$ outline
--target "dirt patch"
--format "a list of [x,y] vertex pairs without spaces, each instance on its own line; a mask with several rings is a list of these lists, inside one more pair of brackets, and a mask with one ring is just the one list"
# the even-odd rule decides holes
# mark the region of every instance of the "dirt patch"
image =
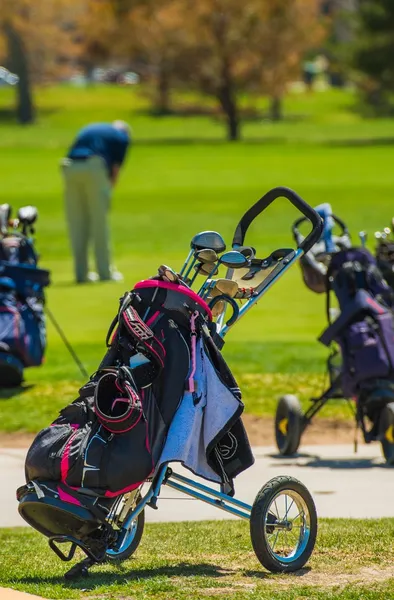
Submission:
[[[355,426],[353,421],[344,421],[342,420],[317,418],[309,428],[304,433],[302,439],[303,445],[323,445],[353,443]],[[274,423],[273,418],[259,417],[247,414],[244,414],[242,418],[247,431],[250,443],[254,446],[275,446]],[[5,448],[24,448],[30,446],[35,434],[15,432],[17,433],[1,433],[0,438],[0,447]]]
[[382,583],[394,577],[394,571],[392,566],[379,568],[371,567],[362,567],[359,571],[352,573],[345,573],[329,572],[325,573],[312,570],[302,570],[286,577],[267,578],[267,583],[278,585],[285,587],[293,587],[295,584],[295,578],[300,579],[299,584],[309,586],[325,588],[336,587],[345,587],[349,585],[366,585],[370,588],[373,583]]
[[[353,421],[341,421],[343,420],[317,418],[305,432],[302,437],[302,441],[303,445],[325,445],[351,443],[354,438],[355,425]],[[246,428],[250,442],[254,446],[275,446],[274,422],[274,418],[263,418],[245,414],[242,418]]]
[[35,436],[35,434],[19,432],[12,433],[8,433],[0,432],[0,448],[24,448],[29,447]]

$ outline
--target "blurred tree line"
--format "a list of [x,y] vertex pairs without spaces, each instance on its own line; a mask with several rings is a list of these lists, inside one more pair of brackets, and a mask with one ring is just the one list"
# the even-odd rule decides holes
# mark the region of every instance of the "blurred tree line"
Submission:
[[34,83],[60,77],[71,64],[81,66],[88,78],[95,67],[118,62],[133,66],[154,89],[153,105],[156,112],[162,114],[171,111],[171,91],[178,89],[196,90],[213,98],[226,119],[228,140],[239,139],[241,117],[240,100],[247,93],[250,97],[262,95],[270,98],[271,119],[279,119],[282,115],[282,100],[290,82],[300,79],[303,61],[308,52],[322,52],[330,39],[338,47],[344,44],[351,48],[347,66],[358,70],[364,76],[359,80],[368,87],[369,101],[382,104],[394,86],[394,67],[391,63],[394,27],[394,2],[387,0],[189,0],[0,0],[0,58],[18,77],[16,113],[21,124],[34,121],[34,104],[31,90]]

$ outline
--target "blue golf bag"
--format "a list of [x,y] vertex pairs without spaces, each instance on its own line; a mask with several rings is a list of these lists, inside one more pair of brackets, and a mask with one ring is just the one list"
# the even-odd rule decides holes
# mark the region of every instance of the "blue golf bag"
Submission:
[[44,288],[50,284],[50,272],[37,266],[38,258],[31,239],[17,231],[9,232],[4,232],[0,244],[0,387],[11,387],[18,386],[23,380],[23,372],[25,367],[40,366],[43,362],[46,345],[46,329],[44,313],[44,305],[45,301]]

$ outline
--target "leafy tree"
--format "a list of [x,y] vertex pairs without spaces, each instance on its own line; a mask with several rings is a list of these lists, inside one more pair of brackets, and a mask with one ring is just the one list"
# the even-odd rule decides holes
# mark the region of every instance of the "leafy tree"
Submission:
[[200,0],[189,6],[189,18],[184,20],[192,42],[189,78],[204,92],[216,97],[226,118],[229,140],[237,140],[240,135],[240,123],[239,96],[248,91],[264,93],[273,98],[273,117],[280,117],[280,102],[288,84],[298,73],[300,62],[305,51],[316,43],[320,29],[318,19],[318,8],[316,0],[250,0],[243,2],[236,0]]
[[79,13],[74,15],[78,35],[80,55],[80,63],[84,67],[87,77],[90,78],[93,69],[98,66],[103,65],[115,55],[115,49],[120,40],[123,36],[128,37],[130,33],[123,28],[124,20],[133,4],[130,0],[87,0],[81,5]]
[[35,111],[32,92],[32,83],[43,79],[47,73],[53,73],[60,67],[71,47],[68,43],[68,36],[66,32],[65,8],[68,4],[63,4],[63,0],[0,0],[0,58],[5,59],[8,67],[20,78],[16,87],[17,91],[16,112],[19,122],[24,124],[32,122],[35,117]]
[[181,83],[185,68],[185,50],[188,46],[187,33],[184,26],[186,4],[184,0],[136,0],[127,17],[123,22],[123,33],[117,47],[118,53],[126,54],[139,63],[147,79],[154,82],[154,106],[156,114],[165,114],[169,112],[171,107],[170,94],[172,87]]
[[358,40],[355,46],[354,65],[359,72],[363,75],[361,85],[367,100],[377,113],[386,114],[391,111],[390,98],[394,90],[394,3],[390,0],[360,0],[358,19]]

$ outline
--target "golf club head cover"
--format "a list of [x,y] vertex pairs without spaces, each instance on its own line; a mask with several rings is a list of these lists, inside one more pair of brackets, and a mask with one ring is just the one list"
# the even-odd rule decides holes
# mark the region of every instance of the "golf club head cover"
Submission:
[[94,397],[94,409],[98,420],[103,426],[107,430],[115,434],[125,433],[131,430],[140,420],[143,414],[143,410],[141,400],[132,382],[132,378],[128,376],[127,369],[123,368],[106,373],[100,378],[95,388]]

